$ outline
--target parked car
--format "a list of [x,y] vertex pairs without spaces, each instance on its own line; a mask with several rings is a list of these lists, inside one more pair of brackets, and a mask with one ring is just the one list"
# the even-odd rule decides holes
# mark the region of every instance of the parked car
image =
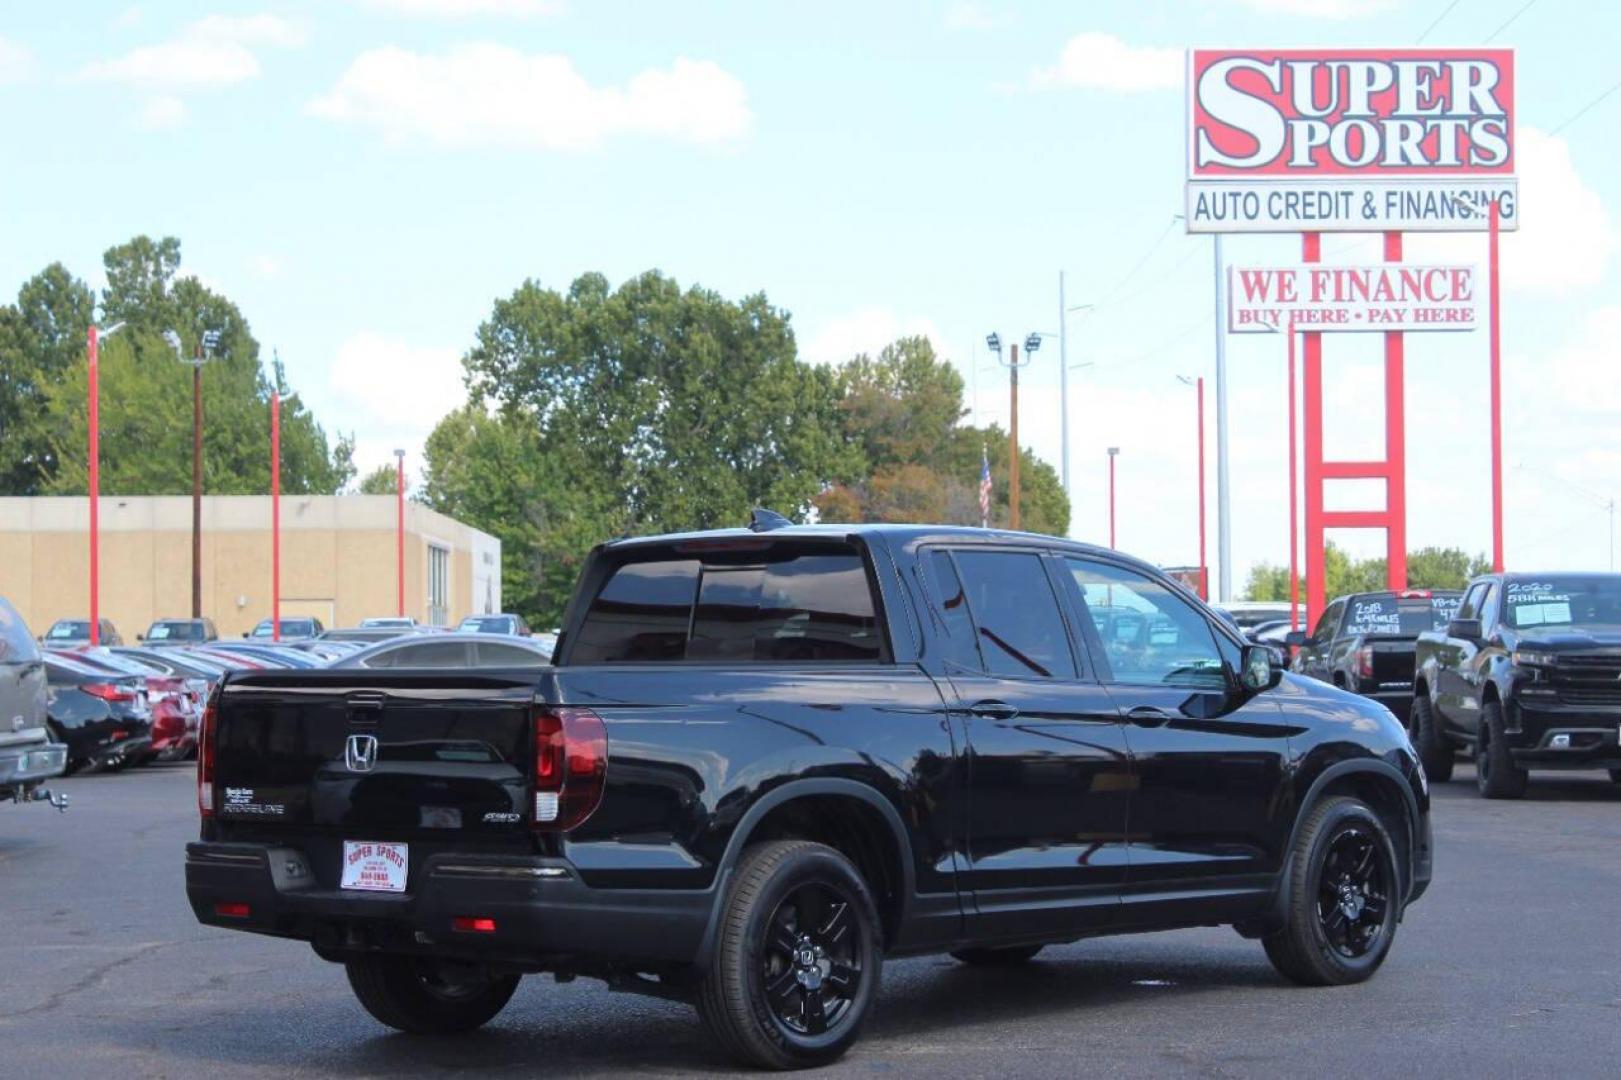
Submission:
[[[90,621],[86,619],[58,619],[39,640],[49,648],[71,648],[90,644]],[[99,645],[120,645],[124,642],[110,619],[100,618],[98,622],[99,630]]]
[[[316,638],[325,630],[319,619],[311,617],[283,617],[280,621],[280,640],[287,641]],[[275,639],[273,619],[266,618],[260,621],[250,633],[245,633],[242,637],[269,641]]]
[[297,668],[302,669],[320,666],[321,660],[290,644],[274,643],[270,641],[254,639],[247,641],[224,641],[214,644],[211,648],[214,653],[243,657],[285,668]]
[[206,643],[217,640],[219,636],[212,620],[208,618],[166,618],[154,621],[144,633],[137,636],[137,641],[157,646]]
[[151,715],[150,743],[144,754],[130,756],[130,764],[137,764],[154,759],[166,761],[178,760],[189,756],[196,748],[202,698],[198,680],[172,675],[158,667],[131,656],[105,648],[86,648],[72,651],[69,655],[84,665],[121,675],[138,675],[145,680],[146,699]]
[[1416,647],[1417,673],[1409,730],[1427,771],[1436,781],[1450,779],[1457,750],[1473,750],[1479,792],[1487,798],[1517,798],[1524,794],[1531,769],[1607,769],[1613,782],[1621,782],[1621,573],[1484,575],[1471,581],[1453,618],[1444,629],[1419,634]]
[[370,643],[410,634],[420,628],[404,627],[353,627],[325,630],[317,640],[330,641]]
[[419,625],[414,617],[398,616],[390,617],[369,617],[362,620],[360,626],[364,629],[392,629],[409,630],[414,629]]
[[1398,717],[1407,718],[1411,709],[1414,681],[1416,640],[1420,634],[1445,626],[1458,606],[1462,591],[1412,589],[1351,594],[1329,602],[1311,633],[1298,631],[1285,635],[1285,642],[1297,650],[1292,663],[1293,670],[1380,702]]
[[326,667],[346,669],[397,669],[414,668],[447,669],[505,667],[542,667],[550,662],[551,650],[531,639],[515,638],[508,635],[460,633],[455,635],[415,636],[383,642],[331,661]]
[[0,596],[0,799],[19,802],[49,801],[63,809],[66,805],[66,796],[52,794],[44,784],[65,772],[68,749],[52,739],[47,725],[48,689],[43,657],[23,618],[7,600]]
[[144,678],[139,675],[118,673],[84,663],[72,654],[52,651],[44,656],[48,687],[48,725],[52,735],[67,748],[67,772],[91,768],[117,769],[144,759],[149,754],[152,725]]
[[[1034,535],[952,527],[800,526],[757,512],[755,528],[613,541],[592,551],[569,606],[554,667],[535,670],[343,670],[234,674],[224,681],[206,727],[198,779],[201,835],[186,851],[187,897],[201,923],[311,942],[318,956],[343,964],[360,1003],[383,1024],[411,1032],[466,1032],[496,1016],[526,972],[603,978],[618,988],[692,1000],[723,1047],[750,1064],[789,1068],[830,1061],[852,1044],[876,1001],[883,956],[949,952],[968,964],[1016,964],[1050,944],[1106,933],[1228,923],[1255,939],[1287,978],[1315,986],[1366,980],[1389,953],[1403,910],[1426,890],[1432,870],[1427,786],[1403,729],[1382,706],[1283,671],[1155,567],[1112,551]],[[1094,605],[1140,615],[1133,635],[1102,634]]]
[[210,662],[220,665],[227,671],[286,669],[292,665],[280,661],[238,650],[228,650],[218,647],[221,643],[214,643],[208,647],[194,647],[187,650],[189,655],[197,655]]
[[521,615],[510,613],[467,616],[463,619],[456,629],[461,632],[510,635],[527,637],[531,635],[531,629]]
[[[226,670],[225,665],[210,659],[201,651],[192,649],[149,646],[122,646],[110,650],[115,654],[131,657],[150,667],[177,677],[198,680],[210,690]],[[206,691],[203,696],[206,701]]]
[[[1231,601],[1216,605],[1218,609],[1230,615],[1233,623],[1245,632],[1259,624],[1267,622],[1289,621],[1291,606],[1288,601]],[[1300,621],[1304,623],[1304,606],[1301,610]]]

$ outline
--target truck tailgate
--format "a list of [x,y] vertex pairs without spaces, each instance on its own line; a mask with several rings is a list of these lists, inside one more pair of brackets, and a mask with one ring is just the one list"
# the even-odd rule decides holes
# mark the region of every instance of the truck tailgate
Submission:
[[215,720],[214,807],[220,839],[272,839],[290,834],[341,836],[359,840],[507,839],[529,845],[526,813],[535,675],[449,673],[344,671],[258,673],[232,677],[221,690]]

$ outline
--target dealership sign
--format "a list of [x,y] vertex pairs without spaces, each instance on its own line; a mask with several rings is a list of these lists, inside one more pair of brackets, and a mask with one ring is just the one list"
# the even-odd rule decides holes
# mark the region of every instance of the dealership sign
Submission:
[[1191,50],[1188,59],[1188,142],[1187,225],[1192,232],[1417,231],[1469,231],[1486,229],[1489,204],[1497,202],[1502,229],[1517,228],[1513,52],[1506,49]]
[[1326,265],[1254,268],[1228,267],[1228,329],[1233,332],[1274,332],[1291,327],[1308,331],[1455,331],[1475,329],[1480,320],[1476,269],[1470,266],[1391,263],[1360,266]]

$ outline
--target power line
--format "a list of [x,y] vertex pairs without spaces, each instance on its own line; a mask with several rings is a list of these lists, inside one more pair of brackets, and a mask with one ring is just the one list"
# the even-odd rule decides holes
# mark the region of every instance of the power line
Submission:
[[1599,94],[1567,119],[1552,129],[1548,134],[1556,135],[1621,88],[1621,81],[1617,81]]
[[1421,44],[1452,11],[1461,0],[1452,0],[1445,7],[1417,38],[1416,43]]
[[1515,21],[1537,2],[1537,0],[1528,0],[1525,4],[1517,10],[1503,23],[1486,38],[1484,43],[1488,44],[1493,40],[1504,30]]
[[1100,309],[1110,302],[1119,291],[1138,274],[1150,260],[1160,245],[1176,224],[1177,218],[1173,217],[1130,271],[1120,278],[1100,300],[1095,303],[1094,310]]

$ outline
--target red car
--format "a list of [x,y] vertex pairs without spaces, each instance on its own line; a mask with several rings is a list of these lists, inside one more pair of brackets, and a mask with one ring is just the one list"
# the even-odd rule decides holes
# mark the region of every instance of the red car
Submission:
[[188,757],[196,751],[202,706],[201,693],[196,681],[169,675],[145,664],[133,657],[115,654],[103,648],[83,648],[69,651],[77,661],[88,666],[121,674],[138,674],[145,678],[151,717],[151,743],[143,760],[173,761]]

